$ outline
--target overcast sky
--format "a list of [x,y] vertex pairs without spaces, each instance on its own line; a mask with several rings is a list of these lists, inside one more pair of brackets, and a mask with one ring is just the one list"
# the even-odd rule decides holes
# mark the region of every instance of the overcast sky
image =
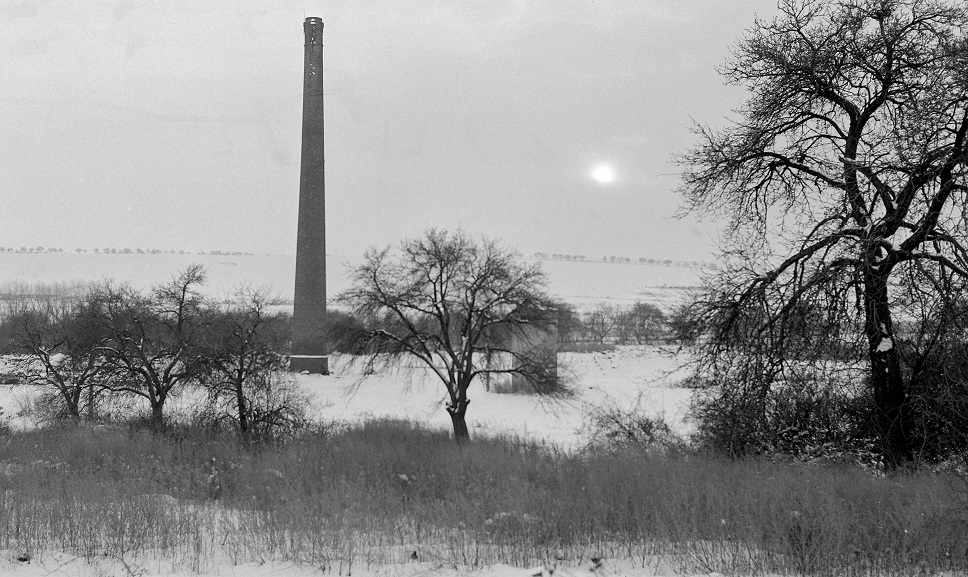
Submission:
[[[501,238],[526,252],[701,259],[713,241],[712,226],[672,218],[679,205],[672,155],[691,145],[690,119],[719,124],[743,101],[742,89],[725,86],[716,69],[756,16],[770,17],[773,0],[87,0],[1,0],[0,9],[0,246],[117,247],[294,253],[299,169],[304,16],[324,19],[328,253],[348,258],[360,255],[366,246],[387,244],[434,226],[457,227]],[[591,176],[600,163],[612,167],[614,181],[602,184]]]

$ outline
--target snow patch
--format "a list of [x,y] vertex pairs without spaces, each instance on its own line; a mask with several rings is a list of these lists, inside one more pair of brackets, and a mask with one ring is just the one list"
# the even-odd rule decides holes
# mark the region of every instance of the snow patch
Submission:
[[878,352],[885,352],[891,350],[893,347],[893,343],[892,339],[885,337],[880,342],[875,350]]

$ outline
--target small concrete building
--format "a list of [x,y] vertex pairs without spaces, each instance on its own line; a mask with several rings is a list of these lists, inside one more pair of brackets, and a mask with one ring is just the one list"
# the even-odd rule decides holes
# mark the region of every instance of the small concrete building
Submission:
[[[526,358],[535,365],[526,367],[523,372],[538,374],[547,382],[556,382],[558,377],[557,364],[558,341],[556,327],[552,325],[520,325],[503,337],[504,345],[511,353],[500,353],[497,358],[492,360],[496,368],[508,370],[515,368],[517,362],[515,357]],[[516,373],[488,375],[485,384],[488,391],[498,393],[521,394],[533,394],[543,392],[536,389],[535,384],[523,374]]]

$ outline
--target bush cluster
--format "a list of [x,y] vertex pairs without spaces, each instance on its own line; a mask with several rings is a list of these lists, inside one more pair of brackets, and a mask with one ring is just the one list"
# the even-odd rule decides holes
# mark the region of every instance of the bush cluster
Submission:
[[[858,355],[850,362],[839,356],[808,361],[784,358],[781,371],[776,372],[748,357],[715,364],[700,364],[689,381],[696,390],[690,413],[698,425],[696,443],[728,455],[781,455],[805,461],[818,460],[859,463],[879,470],[886,466],[875,418],[878,409],[866,374],[864,359]],[[906,394],[906,406],[909,429],[909,464],[933,466],[968,455],[968,345],[950,335],[927,354],[906,354],[901,356],[901,367],[909,384]],[[899,339],[900,345],[908,351],[915,346]]]

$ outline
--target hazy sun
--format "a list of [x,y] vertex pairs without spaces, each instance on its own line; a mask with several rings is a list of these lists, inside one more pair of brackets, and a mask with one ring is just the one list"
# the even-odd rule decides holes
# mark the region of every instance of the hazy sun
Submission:
[[614,181],[615,177],[612,167],[606,164],[597,165],[592,171],[591,175],[594,180],[602,184],[607,184]]

